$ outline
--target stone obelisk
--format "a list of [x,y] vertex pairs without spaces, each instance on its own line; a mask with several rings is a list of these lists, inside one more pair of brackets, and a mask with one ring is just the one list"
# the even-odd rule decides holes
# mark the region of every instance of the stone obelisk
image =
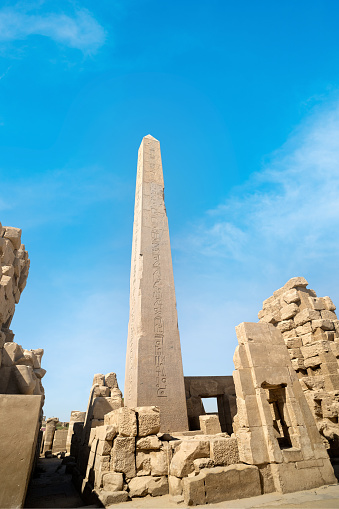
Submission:
[[188,425],[182,362],[170,244],[168,222],[164,201],[164,184],[159,141],[147,134],[143,139],[139,149],[135,201],[130,286],[130,309],[126,363],[124,400],[126,406],[131,407],[155,405],[160,407],[161,431],[166,432],[188,430]]

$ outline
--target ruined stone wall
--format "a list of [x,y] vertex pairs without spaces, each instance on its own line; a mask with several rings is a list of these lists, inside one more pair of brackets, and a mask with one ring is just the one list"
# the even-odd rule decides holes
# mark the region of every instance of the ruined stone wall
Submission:
[[308,282],[302,277],[291,278],[282,288],[275,291],[271,297],[264,301],[263,308],[258,314],[260,322],[272,323],[281,332],[290,355],[292,365],[297,374],[300,383],[319,430],[325,439],[330,455],[339,455],[339,426],[338,422],[339,406],[339,374],[338,370],[339,344],[339,322],[335,313],[335,306],[329,297],[318,298],[314,290],[307,289]]
[[[160,412],[158,407],[151,406],[132,409],[125,407],[115,410],[105,415],[104,424],[91,429],[89,441],[90,451],[85,475],[77,483],[85,498],[94,502],[96,497],[106,506],[125,501],[131,498],[149,495],[154,497],[169,493],[176,501],[184,500],[191,505],[261,494],[258,468],[246,465],[240,465],[237,443],[235,436],[229,437],[225,432],[209,435],[202,434],[190,435],[190,432],[167,434],[160,433]],[[242,483],[232,489],[227,485],[216,494],[213,488],[205,490],[206,473],[210,481],[219,482],[221,477],[240,476],[240,470],[247,482],[247,489],[245,493]],[[202,484],[203,489],[196,493],[196,482]]]
[[25,246],[21,242],[21,229],[11,227],[2,227],[0,222],[0,394],[15,394],[38,395],[44,396],[44,391],[41,381],[46,372],[41,366],[42,349],[30,350],[24,349],[14,341],[14,333],[9,328],[15,312],[15,305],[19,302],[21,294],[25,287],[29,270],[30,262]]

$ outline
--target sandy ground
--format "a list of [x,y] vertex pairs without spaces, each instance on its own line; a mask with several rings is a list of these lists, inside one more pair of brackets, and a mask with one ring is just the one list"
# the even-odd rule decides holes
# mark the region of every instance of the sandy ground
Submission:
[[[65,465],[61,465],[61,459],[39,459],[40,475],[32,480],[29,487],[24,508],[64,508],[93,507],[97,506],[85,506],[73,485],[69,474],[65,475]],[[242,509],[277,508],[321,509],[332,508],[339,509],[339,484],[322,487],[317,489],[288,494],[269,494],[251,498],[208,505],[208,508]],[[171,501],[167,494],[166,496],[154,498],[150,496],[111,506],[112,508],[121,509],[147,508],[152,509],[184,509],[188,507],[183,503],[177,504]]]

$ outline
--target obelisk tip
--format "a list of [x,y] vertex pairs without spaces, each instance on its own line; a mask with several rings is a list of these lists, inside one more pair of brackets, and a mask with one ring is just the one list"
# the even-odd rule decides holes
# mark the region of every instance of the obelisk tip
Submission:
[[158,140],[151,135],[149,134],[147,135],[142,139],[149,139],[157,141],[160,141]]

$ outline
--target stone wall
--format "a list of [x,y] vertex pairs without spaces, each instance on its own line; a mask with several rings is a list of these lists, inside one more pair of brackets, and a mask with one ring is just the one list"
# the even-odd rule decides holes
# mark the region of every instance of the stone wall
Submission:
[[[104,424],[91,429],[89,440],[90,451],[85,475],[79,477],[80,471],[75,472],[74,477],[78,476],[77,483],[85,497],[90,500],[98,499],[106,506],[125,501],[132,497],[159,496],[169,493],[175,501],[185,500],[186,503],[199,504],[209,501],[212,495],[210,490],[208,495],[204,492],[203,499],[194,494],[194,487],[191,483],[193,479],[200,478],[206,473],[217,482],[220,471],[227,476],[227,466],[233,465],[232,473],[240,469],[245,474],[258,468],[236,465],[240,463],[236,438],[223,433],[212,435],[199,434],[190,436],[189,432],[168,434],[159,433],[160,427],[160,408],[152,406],[133,409],[122,407],[105,415]],[[242,498],[243,488],[240,483],[236,489],[225,488],[219,496],[220,500],[226,500],[230,497]],[[248,478],[247,496],[261,493],[259,475],[257,471],[255,485],[251,485],[252,479]],[[223,492],[228,490],[228,496]]]
[[335,306],[329,297],[318,298],[314,290],[307,289],[308,282],[302,276],[291,279],[263,303],[263,308],[258,315],[260,322],[273,324],[281,332],[290,355],[291,361],[319,430],[323,437],[331,455],[339,456],[339,426],[338,422],[339,406],[339,375],[338,368],[339,346],[339,322],[335,313]]
[[276,491],[283,493],[309,489],[336,482],[332,466],[311,412],[308,406],[280,331],[271,324],[265,323],[242,323],[236,329],[239,344],[234,355],[234,378],[236,390],[238,412],[234,420],[235,431],[238,441],[240,460],[245,463],[259,466],[264,493]]
[[43,353],[43,349],[30,350],[24,349],[14,341],[14,333],[9,328],[15,312],[15,305],[19,302],[21,294],[26,284],[30,263],[25,247],[21,242],[21,230],[17,228],[3,227],[0,222],[0,393],[9,394],[42,395],[44,400],[44,390],[40,381],[46,372],[41,366],[41,360]]

